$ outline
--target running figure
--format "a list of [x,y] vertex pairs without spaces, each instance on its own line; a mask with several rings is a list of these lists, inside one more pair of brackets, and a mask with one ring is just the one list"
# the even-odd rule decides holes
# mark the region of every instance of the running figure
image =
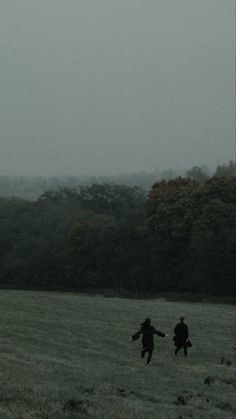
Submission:
[[144,358],[146,353],[148,353],[147,361],[147,365],[149,365],[151,360],[154,347],[154,342],[153,335],[155,334],[161,337],[165,337],[167,335],[166,334],[159,331],[154,328],[151,324],[151,319],[147,318],[140,326],[141,326],[140,330],[132,336],[132,341],[133,341],[137,340],[142,334],[142,344],[143,348],[141,352],[141,357]]

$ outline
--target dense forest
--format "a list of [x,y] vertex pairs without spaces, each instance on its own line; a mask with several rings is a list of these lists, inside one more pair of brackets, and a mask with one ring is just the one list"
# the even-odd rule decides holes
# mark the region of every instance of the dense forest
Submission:
[[27,200],[17,197],[0,197],[0,286],[6,288],[21,288],[57,290],[72,290],[113,289],[119,292],[123,291],[156,293],[160,292],[199,293],[210,295],[232,295],[235,291],[236,263],[235,253],[236,243],[236,187],[235,164],[231,162],[226,165],[218,166],[214,175],[209,177],[201,168],[195,167],[189,170],[185,176],[159,180],[153,183],[147,191],[139,187],[113,183],[96,183],[71,187],[64,186],[47,190],[35,200]]

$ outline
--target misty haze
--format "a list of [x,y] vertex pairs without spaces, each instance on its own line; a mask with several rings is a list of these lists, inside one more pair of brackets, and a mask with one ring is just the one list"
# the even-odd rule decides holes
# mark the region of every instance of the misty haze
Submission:
[[0,74],[1,98],[0,175],[58,176],[63,175],[111,175],[136,172],[171,169],[178,170],[204,164],[213,167],[234,158],[234,1],[228,0],[173,0],[139,1],[132,0],[62,1],[0,0]]

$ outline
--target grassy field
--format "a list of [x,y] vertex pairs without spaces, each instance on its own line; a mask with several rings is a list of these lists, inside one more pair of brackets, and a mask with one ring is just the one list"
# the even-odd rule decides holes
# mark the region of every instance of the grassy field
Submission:
[[[106,419],[221,418],[236,418],[235,391],[236,387],[235,364],[235,309],[232,305],[174,302],[162,300],[133,300],[60,293],[13,291],[1,291],[0,292],[0,316],[1,320],[0,343],[0,419],[73,419],[77,418]],[[156,328],[171,334],[165,338],[155,337],[155,349],[151,367],[146,367],[140,356],[140,341],[129,343],[130,337],[137,329],[140,322],[147,316],[151,317]],[[172,330],[180,315],[184,315],[189,326],[193,345],[186,359],[181,352],[175,358],[172,337]],[[209,385],[203,382],[207,377],[211,377]]]

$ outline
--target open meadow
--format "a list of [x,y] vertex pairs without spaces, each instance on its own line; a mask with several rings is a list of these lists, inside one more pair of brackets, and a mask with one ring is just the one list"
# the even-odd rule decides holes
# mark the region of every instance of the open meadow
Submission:
[[[235,309],[232,305],[200,303],[172,302],[162,300],[140,300],[109,298],[68,293],[56,293],[1,290],[0,295],[0,419],[73,419],[77,418],[94,419],[228,418],[232,418],[236,416]],[[170,334],[165,338],[155,337],[155,348],[151,367],[146,367],[140,356],[141,341],[130,342],[130,336],[137,331],[139,323],[148,315],[152,320],[153,324],[157,329]],[[180,315],[184,315],[190,330],[190,336],[193,346],[189,351],[189,357],[185,359],[182,352],[175,358],[172,331]]]

